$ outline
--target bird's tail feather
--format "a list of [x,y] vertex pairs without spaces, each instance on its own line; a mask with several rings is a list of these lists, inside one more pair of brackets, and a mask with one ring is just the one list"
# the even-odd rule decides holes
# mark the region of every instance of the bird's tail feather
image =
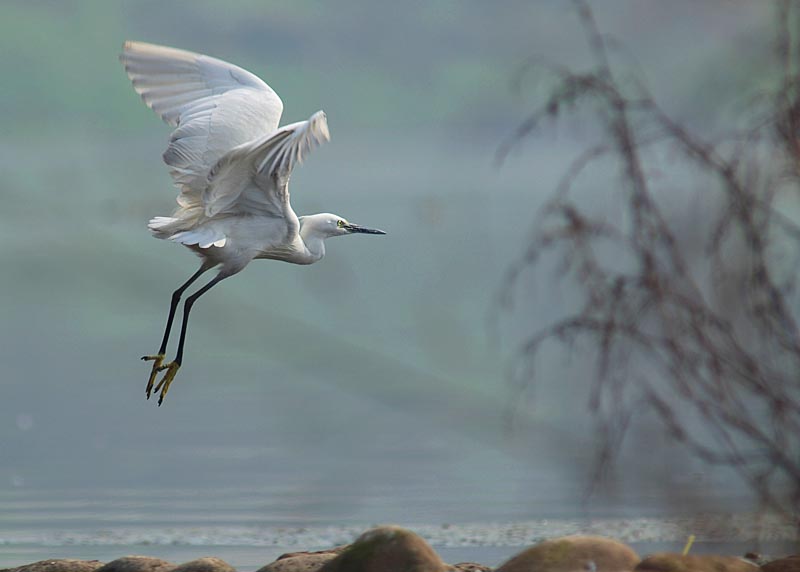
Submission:
[[149,230],[158,238],[169,238],[169,236],[180,230],[177,226],[182,222],[180,219],[173,217],[156,216],[149,221],[148,226]]
[[180,205],[175,211],[172,216],[158,216],[154,217],[149,221],[148,226],[149,230],[158,238],[165,239],[170,239],[175,234],[197,228],[203,221],[203,209],[202,205]]
[[158,216],[149,221],[148,227],[157,238],[166,239],[186,245],[197,245],[201,248],[208,248],[212,246],[223,247],[227,241],[225,235],[220,233],[215,229],[209,226],[203,226],[192,228],[187,228],[186,221],[179,218]]

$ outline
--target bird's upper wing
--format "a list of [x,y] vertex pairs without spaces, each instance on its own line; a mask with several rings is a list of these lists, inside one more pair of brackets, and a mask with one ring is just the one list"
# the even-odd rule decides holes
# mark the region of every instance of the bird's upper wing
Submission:
[[208,174],[208,183],[203,195],[206,216],[211,217],[220,213],[235,213],[249,212],[287,217],[291,211],[289,200],[288,183],[293,167],[302,162],[310,149],[330,139],[326,117],[323,111],[318,111],[307,120],[284,126],[277,131],[239,146],[221,158]]
[[275,92],[258,77],[243,69],[218,59],[178,49],[138,42],[125,42],[120,59],[136,91],[140,94],[147,106],[154,110],[167,123],[176,127],[171,136],[169,145],[163,156],[176,183],[183,191],[178,203],[194,203],[198,195],[204,193],[211,168],[225,155],[236,147],[275,132],[283,109],[283,104]]

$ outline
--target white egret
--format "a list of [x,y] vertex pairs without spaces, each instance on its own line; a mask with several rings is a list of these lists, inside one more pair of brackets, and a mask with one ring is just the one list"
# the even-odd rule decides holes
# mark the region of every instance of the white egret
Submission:
[[[164,121],[175,128],[163,157],[179,190],[177,210],[170,217],[154,217],[148,227],[156,237],[183,244],[202,258],[201,267],[173,293],[163,340],[157,354],[141,358],[154,363],[145,389],[148,400],[154,390],[161,405],[183,360],[185,338],[190,310],[197,299],[220,281],[241,271],[253,259],[267,258],[298,264],[312,264],[324,257],[326,238],[356,233],[386,234],[380,230],[362,227],[334,214],[325,213],[298,217],[290,206],[288,184],[292,170],[314,146],[330,139],[325,114],[319,111],[306,120],[278,128],[283,102],[267,84],[250,72],[215,58],[169,47],[126,41],[120,58],[136,92]],[[216,276],[186,299],[176,359],[164,365],[168,340],[178,304],[184,291],[205,272],[219,266]],[[166,371],[157,385],[155,381],[161,371]]]

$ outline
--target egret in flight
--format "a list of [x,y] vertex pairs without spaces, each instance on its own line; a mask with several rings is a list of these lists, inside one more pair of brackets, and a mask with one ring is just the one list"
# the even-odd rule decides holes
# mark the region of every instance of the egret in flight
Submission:
[[[248,71],[218,59],[178,49],[131,41],[125,43],[120,59],[135,89],[146,105],[174,128],[163,158],[179,190],[177,210],[169,217],[153,217],[147,226],[156,237],[180,243],[195,252],[203,260],[198,270],[173,293],[162,343],[157,353],[141,359],[153,362],[146,388],[147,399],[155,391],[161,405],[183,360],[189,312],[197,299],[220,281],[241,271],[254,259],[273,259],[298,264],[311,264],[324,258],[326,238],[357,233],[386,234],[382,231],[357,225],[336,214],[324,213],[297,217],[290,204],[288,185],[292,171],[313,147],[330,139],[325,114],[319,110],[307,120],[278,127],[283,108],[282,100],[266,83]],[[217,275],[185,300],[178,349],[173,361],[164,364],[169,336],[181,296],[201,275],[218,266]],[[164,376],[155,383],[160,371]]]

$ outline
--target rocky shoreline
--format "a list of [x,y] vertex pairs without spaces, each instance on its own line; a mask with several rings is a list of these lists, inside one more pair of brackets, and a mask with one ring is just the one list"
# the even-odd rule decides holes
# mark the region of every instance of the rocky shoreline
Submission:
[[[684,555],[672,553],[658,553],[642,557],[621,541],[604,536],[574,535],[552,538],[525,548],[497,568],[470,562],[447,564],[423,538],[410,530],[394,526],[381,526],[366,531],[350,544],[319,551],[287,553],[261,567],[257,572],[627,572],[796,572],[800,572],[800,555],[770,560],[749,553],[747,558],[727,555]],[[148,556],[125,556],[106,563],[94,560],[53,559],[2,570],[0,572],[236,572],[235,568],[219,558],[205,557],[179,564]]]

